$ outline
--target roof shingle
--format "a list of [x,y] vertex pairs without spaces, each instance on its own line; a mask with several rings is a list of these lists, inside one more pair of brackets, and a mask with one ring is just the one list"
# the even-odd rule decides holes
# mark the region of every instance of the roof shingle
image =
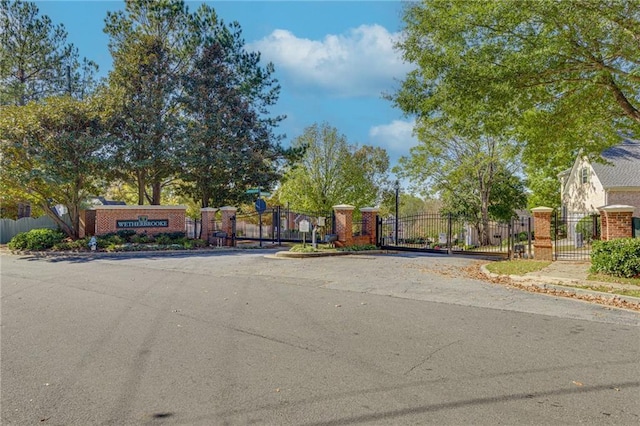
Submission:
[[592,166],[596,174],[604,188],[629,187],[640,187],[640,142],[628,139],[619,145],[609,148],[602,152],[601,156],[607,163],[596,162],[592,162]]

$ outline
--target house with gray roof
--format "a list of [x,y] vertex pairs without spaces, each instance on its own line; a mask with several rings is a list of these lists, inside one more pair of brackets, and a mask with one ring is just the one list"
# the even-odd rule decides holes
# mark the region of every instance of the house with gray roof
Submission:
[[634,216],[640,216],[640,141],[625,139],[622,143],[603,151],[599,161],[591,161],[585,156],[578,156],[575,161],[573,167],[559,174],[561,185],[561,197],[564,216],[583,216],[589,213],[596,213],[600,207],[608,205],[629,205],[635,207]]

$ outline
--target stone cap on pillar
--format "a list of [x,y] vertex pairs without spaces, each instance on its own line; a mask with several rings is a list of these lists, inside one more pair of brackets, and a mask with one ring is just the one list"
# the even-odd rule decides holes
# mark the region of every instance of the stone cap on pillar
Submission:
[[531,209],[532,213],[550,213],[554,210],[553,208],[541,206],[542,207],[538,207]]
[[216,212],[220,209],[216,208],[209,207],[205,208],[201,208],[201,212]]
[[231,211],[235,212],[237,211],[237,207],[231,206],[225,206],[218,209],[221,211]]
[[633,213],[635,209],[635,207],[634,206],[626,205],[609,205],[600,207],[599,206],[599,210],[604,211],[608,213],[612,212],[616,212],[627,213],[625,212]]
[[380,209],[376,207],[365,207],[367,208],[362,208],[359,210],[363,213],[377,213]]
[[345,204],[342,204],[338,205],[332,206],[333,209],[339,211],[345,210],[346,211],[351,211],[355,209],[355,206]]

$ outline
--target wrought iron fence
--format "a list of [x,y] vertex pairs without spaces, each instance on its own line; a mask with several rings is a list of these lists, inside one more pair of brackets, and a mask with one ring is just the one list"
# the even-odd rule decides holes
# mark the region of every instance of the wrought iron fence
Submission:
[[551,232],[555,260],[590,260],[591,250],[593,241],[599,240],[601,233],[601,223],[599,214],[591,212],[566,212],[564,215],[560,212],[556,211],[553,216]]
[[[512,224],[493,221],[481,221],[476,218],[437,213],[425,213],[397,218],[392,216],[387,218],[380,219],[378,225],[378,241],[381,246],[399,249],[408,249],[439,252],[453,252],[473,254],[481,254],[492,253],[506,256],[511,255],[516,238],[513,233]],[[526,229],[523,221],[522,230],[527,229],[527,240],[530,240],[530,224],[527,219]]]
[[[260,215],[254,212],[246,214],[236,214],[235,237],[239,240],[256,240],[271,241],[275,243],[292,242],[310,241],[313,227],[316,227],[317,237],[319,241],[323,240],[326,234],[331,234],[335,232],[335,221],[332,213],[322,213],[306,212],[278,206],[273,206]],[[300,224],[304,221],[308,221],[310,228],[309,232],[304,235],[300,230]]]

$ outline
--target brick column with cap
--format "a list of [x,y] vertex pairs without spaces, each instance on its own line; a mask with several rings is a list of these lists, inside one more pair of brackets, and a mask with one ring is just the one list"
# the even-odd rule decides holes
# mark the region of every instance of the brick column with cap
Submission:
[[346,247],[354,245],[353,238],[353,231],[352,227],[353,221],[352,217],[355,206],[343,204],[341,205],[332,206],[335,212],[336,230],[338,237],[337,246]]
[[211,235],[215,229],[215,216],[218,209],[216,208],[201,208],[201,238],[206,241],[210,241]]
[[534,234],[535,238],[533,246],[534,246],[534,256],[536,260],[545,260],[549,261],[553,260],[553,249],[551,241],[551,221],[553,209],[548,207],[539,207],[532,209],[532,211],[534,218]]
[[621,238],[632,238],[632,219],[635,208],[633,206],[625,205],[611,205],[602,207],[599,209],[601,213],[601,239],[606,241]]
[[376,228],[377,214],[379,210],[378,208],[369,207],[360,209],[362,214],[363,228],[363,233],[369,237],[369,244],[376,244]]
[[225,244],[227,246],[234,246],[234,241],[232,237],[233,231],[233,223],[237,211],[236,207],[229,206],[226,206],[219,209],[222,213],[222,227],[221,231],[227,233],[227,238]]

